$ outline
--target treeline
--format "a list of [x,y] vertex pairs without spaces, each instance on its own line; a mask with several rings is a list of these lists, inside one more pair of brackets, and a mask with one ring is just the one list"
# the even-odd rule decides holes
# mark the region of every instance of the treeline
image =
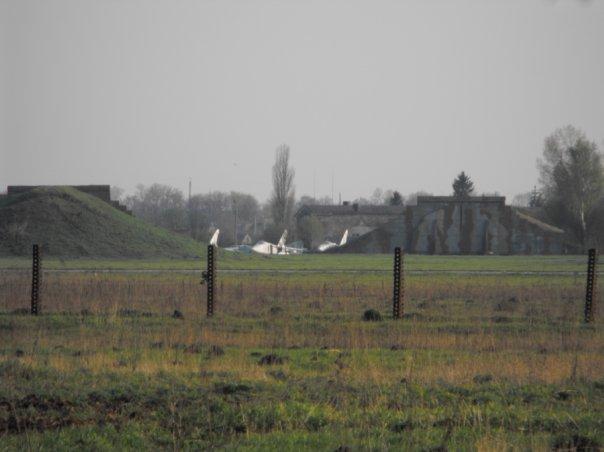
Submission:
[[[223,247],[261,239],[276,242],[285,228],[289,231],[288,241],[302,240],[307,247],[324,239],[317,224],[295,224],[294,214],[301,205],[332,205],[335,201],[330,197],[315,198],[306,195],[296,198],[294,182],[295,172],[290,163],[290,148],[282,144],[275,152],[275,161],[272,171],[272,196],[265,202],[261,202],[248,193],[215,191],[203,194],[194,194],[188,199],[176,188],[159,184],[139,185],[133,195],[123,197],[123,191],[113,187],[113,196],[126,204],[136,216],[158,226],[205,241],[216,228],[221,229],[220,242]],[[567,235],[566,241],[571,250],[580,252],[591,246],[604,248],[604,170],[602,156],[595,142],[588,140],[583,132],[571,125],[557,130],[545,139],[542,157],[537,163],[540,173],[539,185],[527,192],[514,197],[512,204],[529,210],[530,214],[565,231]],[[362,205],[415,205],[419,196],[432,194],[421,191],[404,196],[397,190],[376,188],[370,196],[345,201]],[[469,196],[475,194],[474,185],[469,176],[462,171],[453,182],[452,191],[453,196]]]
[[[325,238],[311,227],[296,224],[294,214],[303,205],[331,205],[334,201],[329,197],[316,198],[305,195],[296,200],[294,182],[295,172],[290,163],[290,148],[286,145],[280,145],[275,152],[275,161],[272,171],[272,182],[273,188],[271,196],[266,202],[260,202],[253,195],[234,191],[228,192],[216,191],[200,194],[193,194],[187,199],[182,191],[173,187],[156,183],[148,186],[139,184],[134,194],[125,197],[123,190],[117,187],[112,187],[112,198],[121,200],[138,217],[150,223],[181,234],[186,234],[199,241],[206,241],[216,228],[221,230],[220,239],[221,246],[229,246],[249,241],[253,243],[261,239],[275,243],[286,228],[289,232],[288,242],[301,240],[306,247],[321,241]],[[354,199],[350,202],[361,204],[403,205],[405,202],[414,203],[418,195],[429,193],[419,192],[405,197],[395,190],[384,190],[376,188],[370,197]]]
[[[260,202],[253,195],[234,191],[230,192],[214,191],[208,193],[194,194],[188,200],[181,190],[170,186],[155,183],[147,186],[138,184],[134,194],[125,197],[120,189],[112,191],[114,198],[118,198],[138,217],[150,223],[181,234],[186,234],[197,240],[206,242],[214,229],[221,229],[220,242],[221,246],[228,246],[242,243],[247,235],[254,242],[261,239],[276,241],[287,227],[289,231],[290,240],[304,239],[304,232],[297,229],[293,216],[301,205],[332,205],[331,198],[325,197],[316,199],[305,195],[293,200],[291,210],[278,224],[274,222],[272,201]],[[376,189],[371,197],[353,200],[362,204],[385,204],[398,203],[401,199],[391,190]],[[415,199],[413,195],[405,199]]]
[[188,199],[184,196],[182,191],[170,186],[155,183],[149,186],[138,185],[135,193],[122,199],[123,203],[132,211],[134,215],[150,223],[170,230],[179,233],[188,235],[197,240],[206,241],[214,228],[221,228],[221,244],[228,245],[241,242],[246,234],[257,235],[264,225],[264,217],[261,204],[251,195],[238,192],[222,192],[218,191],[202,194],[194,194]]

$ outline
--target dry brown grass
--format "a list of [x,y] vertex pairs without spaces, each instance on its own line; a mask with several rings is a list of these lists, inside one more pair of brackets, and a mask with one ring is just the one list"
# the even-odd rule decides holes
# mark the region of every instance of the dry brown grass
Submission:
[[[489,375],[498,380],[553,383],[579,378],[593,380],[604,374],[604,345],[601,321],[589,329],[580,325],[583,286],[573,277],[423,276],[407,278],[406,320],[390,321],[390,289],[388,277],[319,276],[265,276],[231,275],[219,278],[216,317],[205,320],[204,289],[194,277],[176,274],[144,275],[76,273],[45,275],[41,310],[46,314],[61,313],[58,323],[39,321],[26,331],[14,327],[0,332],[3,342],[25,350],[27,363],[48,365],[66,372],[113,370],[117,372],[154,374],[161,371],[182,373],[223,372],[244,379],[268,379],[267,372],[249,357],[252,350],[303,348],[336,350],[332,362],[341,351],[351,352],[351,356],[340,360],[340,365],[324,368],[285,364],[285,371],[306,376],[320,374],[361,382],[365,380],[381,384],[404,379],[422,382],[471,382],[476,375]],[[9,313],[28,307],[29,281],[26,273],[1,273],[0,278],[0,310]],[[227,355],[201,363],[199,355],[181,350],[194,344],[215,345],[229,349]],[[382,322],[362,322],[361,313],[368,308],[378,309],[387,319]],[[186,319],[178,321],[169,317],[174,310],[182,311]],[[64,349],[78,351],[72,356],[60,351]],[[36,350],[51,351],[40,355]],[[393,345],[402,350],[391,351]]]

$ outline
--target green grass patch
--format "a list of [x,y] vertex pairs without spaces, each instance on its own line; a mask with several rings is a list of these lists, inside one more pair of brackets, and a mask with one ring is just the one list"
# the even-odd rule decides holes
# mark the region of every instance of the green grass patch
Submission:
[[[582,256],[439,256],[409,255],[404,258],[406,271],[452,271],[483,272],[487,271],[500,272],[575,272],[583,274],[586,268],[586,258]],[[392,256],[383,254],[365,255],[352,255],[311,254],[291,256],[276,256],[242,255],[221,251],[218,256],[217,263],[219,270],[253,270],[314,271],[318,272],[333,271],[379,271],[383,272],[392,270]],[[44,267],[50,269],[111,270],[201,270],[206,266],[205,253],[198,250],[200,257],[193,259],[75,259],[66,258],[62,259],[50,257],[44,259]],[[30,258],[8,257],[0,257],[0,269],[28,269],[31,265]]]

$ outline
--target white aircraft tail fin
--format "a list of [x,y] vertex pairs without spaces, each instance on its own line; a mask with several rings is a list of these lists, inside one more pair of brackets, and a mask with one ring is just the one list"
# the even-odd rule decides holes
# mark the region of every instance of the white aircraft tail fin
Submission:
[[209,244],[214,246],[218,246],[218,239],[220,231],[219,229],[216,229],[209,243]]
[[348,234],[349,232],[347,228],[344,233],[339,244],[339,246],[342,246],[346,244],[348,239]]
[[287,239],[287,229],[286,229],[281,236],[281,237],[277,243],[277,246],[281,248],[282,248],[285,246],[285,242]]
[[284,247],[286,243],[287,235],[287,230],[284,230],[284,231],[277,245],[279,247]]

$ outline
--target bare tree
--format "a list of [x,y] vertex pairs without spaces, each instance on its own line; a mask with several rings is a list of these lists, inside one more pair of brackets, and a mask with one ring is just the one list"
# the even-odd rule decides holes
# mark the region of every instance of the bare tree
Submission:
[[233,227],[234,244],[239,244],[241,239],[250,231],[250,226],[254,224],[259,210],[259,204],[254,196],[244,193],[232,191],[230,194],[230,209],[234,220]]
[[593,225],[598,224],[594,217],[597,211],[596,207],[604,194],[604,172],[601,156],[595,143],[588,140],[582,131],[570,125],[559,129],[546,138],[543,153],[543,158],[538,161],[540,173],[540,180],[545,198],[545,207],[552,219],[573,235],[578,243],[583,247],[587,244],[590,235],[598,231],[593,231]]
[[221,246],[228,246],[239,243],[246,234],[255,235],[255,226],[261,219],[260,209],[258,201],[251,195],[234,191],[229,193],[214,191],[210,193],[192,195],[189,204],[189,220],[191,236],[199,240],[207,240],[211,232],[216,228],[221,229],[220,242]]
[[512,200],[511,205],[515,207],[529,207],[530,203],[531,196],[531,192],[524,192],[515,195]]
[[272,169],[273,189],[271,200],[271,213],[275,226],[286,227],[289,225],[294,204],[295,193],[293,183],[295,172],[289,165],[290,150],[288,146],[284,144],[276,148],[275,157],[275,162]]
[[181,191],[170,186],[155,183],[149,186],[138,184],[136,193],[124,199],[126,206],[132,210],[135,216],[139,217],[157,226],[163,227],[175,231],[181,231],[186,228],[186,213],[184,197]]
[[376,205],[381,205],[383,202],[383,195],[384,193],[382,189],[378,187],[373,192],[370,198],[371,204]]
[[323,239],[324,235],[324,230],[323,226],[319,220],[315,215],[306,215],[297,223],[297,236],[303,241],[305,248],[314,249],[319,245]]
[[543,207],[544,202],[542,193],[536,189],[538,187],[534,187],[531,191],[520,193],[514,196],[511,204],[516,207],[537,208]]

